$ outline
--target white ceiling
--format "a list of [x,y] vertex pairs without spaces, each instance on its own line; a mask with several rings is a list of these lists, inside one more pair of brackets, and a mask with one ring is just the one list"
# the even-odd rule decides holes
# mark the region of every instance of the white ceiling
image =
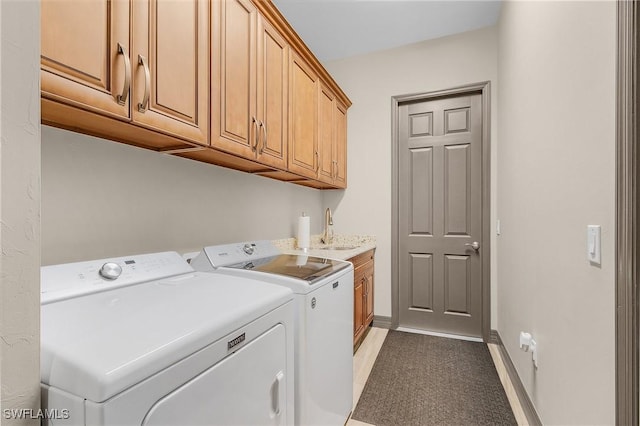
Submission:
[[487,1],[481,0],[467,1],[447,0],[443,1],[427,0],[273,0],[277,7],[321,62],[325,62],[445,36],[493,25],[497,22],[502,1]]

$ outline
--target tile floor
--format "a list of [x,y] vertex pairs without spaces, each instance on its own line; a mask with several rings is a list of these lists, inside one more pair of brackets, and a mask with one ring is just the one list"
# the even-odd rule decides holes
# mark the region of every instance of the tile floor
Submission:
[[[355,408],[359,398],[362,393],[368,377],[373,367],[375,360],[387,334],[388,330],[380,328],[372,327],[365,339],[354,356],[353,410]],[[526,418],[522,409],[516,393],[507,373],[496,345],[488,344],[489,349],[497,371],[506,393],[519,426],[528,426]],[[345,426],[372,426],[367,423],[361,422],[353,419],[349,419]]]

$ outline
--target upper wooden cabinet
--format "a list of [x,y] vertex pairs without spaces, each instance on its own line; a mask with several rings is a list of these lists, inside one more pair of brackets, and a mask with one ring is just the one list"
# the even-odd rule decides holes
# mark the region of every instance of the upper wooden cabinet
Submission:
[[212,118],[213,128],[211,146],[280,169],[286,169],[288,101],[288,44],[258,12],[254,4],[247,0],[228,0],[214,3],[213,20],[214,24],[212,56]]
[[346,188],[346,108],[337,100],[335,95],[324,83],[320,83],[319,90],[318,131],[318,146],[320,162],[318,170],[318,178],[319,180],[335,187],[342,188]]
[[41,123],[181,156],[316,188],[344,188],[346,184],[346,110],[352,104],[270,0],[43,0],[41,4]]
[[318,170],[318,179],[329,184],[333,183],[335,171],[335,159],[334,155],[335,135],[336,126],[335,125],[335,97],[332,92],[321,82],[319,86],[318,127],[318,146],[320,162]]
[[259,131],[256,116],[256,30],[257,8],[248,0],[212,1],[213,10],[212,17],[213,26],[211,63],[212,69],[212,134],[211,145],[222,150],[247,158],[254,156]]
[[133,90],[132,103],[133,121],[137,124],[200,144],[208,144],[209,99],[207,95],[209,88],[209,3],[205,1],[191,0],[134,0],[133,5],[133,33],[132,66],[134,70],[132,77]]
[[296,53],[292,53],[290,72],[291,73],[290,82],[289,112],[290,128],[289,161],[289,170],[302,176],[313,178],[318,177],[319,161],[319,156],[317,134],[318,104],[318,77],[308,64],[300,57]]
[[336,99],[335,106],[335,137],[334,154],[335,164],[334,185],[339,188],[346,188],[347,184],[347,109],[341,102]]
[[284,39],[264,17],[259,16],[258,27],[258,52],[257,116],[259,120],[260,136],[260,142],[257,148],[258,159],[261,163],[282,169],[287,169],[288,136],[289,130],[288,92],[289,86],[289,47]]
[[130,82],[131,70],[129,14],[130,4],[129,0],[118,0],[70,1],[41,1],[41,96],[127,121],[130,117]]
[[[66,1],[43,1],[41,15],[41,91],[44,98],[107,116],[129,121],[157,132],[198,144],[208,144],[209,36],[209,3],[205,1],[187,0],[177,2],[170,0],[107,0],[93,1],[70,0]],[[79,122],[63,124],[92,132],[95,122],[87,123]],[[50,111],[51,103],[46,103],[42,115],[46,122],[49,114],[54,117],[57,111]]]

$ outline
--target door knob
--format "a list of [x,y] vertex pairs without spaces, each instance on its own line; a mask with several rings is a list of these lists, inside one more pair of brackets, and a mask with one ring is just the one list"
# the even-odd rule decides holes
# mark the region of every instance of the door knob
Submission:
[[466,243],[465,246],[469,246],[470,247],[477,252],[479,251],[480,245],[477,241],[475,241],[471,243]]

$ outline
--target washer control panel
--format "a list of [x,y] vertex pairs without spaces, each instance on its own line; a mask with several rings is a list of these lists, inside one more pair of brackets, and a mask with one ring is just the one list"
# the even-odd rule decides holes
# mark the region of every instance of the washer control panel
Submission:
[[89,261],[41,267],[41,303],[44,304],[120,287],[137,284],[153,280],[181,274],[193,272],[193,268],[176,252],[164,252],[158,253]]
[[192,265],[197,265],[196,269],[201,270],[209,270],[238,263],[260,259],[273,256],[280,254],[280,250],[274,246],[272,242],[267,240],[262,240],[258,241],[205,247],[202,252],[192,259]]

